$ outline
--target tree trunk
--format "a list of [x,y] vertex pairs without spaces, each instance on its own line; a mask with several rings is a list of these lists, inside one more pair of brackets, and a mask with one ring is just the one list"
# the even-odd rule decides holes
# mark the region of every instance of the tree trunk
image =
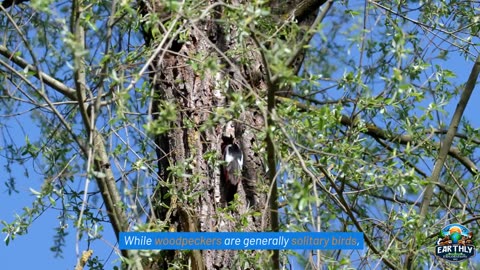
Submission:
[[[266,121],[265,113],[252,106],[240,111],[232,108],[233,92],[243,96],[255,94],[260,96],[267,91],[266,73],[260,50],[249,37],[242,45],[238,40],[238,27],[230,22],[224,6],[214,5],[216,1],[207,1],[201,8],[203,17],[195,22],[184,23],[174,35],[169,32],[167,24],[158,23],[154,26],[143,25],[143,31],[147,46],[156,51],[149,67],[150,79],[154,100],[151,110],[153,118],[152,128],[156,137],[159,176],[157,189],[152,199],[153,209],[150,219],[152,223],[162,226],[161,230],[195,232],[230,232],[235,231],[254,232],[269,231],[269,206],[267,200],[269,185],[267,181],[262,149],[263,139],[257,138],[256,134],[265,127]],[[256,251],[206,250],[190,252],[164,251],[149,269],[167,269],[170,265],[179,264],[194,269],[246,269],[248,265],[267,269],[272,267],[268,253],[254,259]],[[244,165],[241,182],[238,187],[238,200],[228,210],[224,210],[228,205],[226,201],[224,187],[220,180],[221,148],[226,124],[230,121],[236,124],[235,136],[244,153]],[[145,22],[155,15],[163,22],[171,22],[184,19],[159,2],[141,2],[140,7]],[[272,1],[272,10],[282,16],[300,1],[290,1],[286,4],[281,1]],[[201,65],[213,59],[213,64],[223,67],[209,69]],[[315,3],[312,14],[325,1],[307,1]],[[261,215],[252,215],[255,210]],[[241,5],[233,1],[232,5]],[[243,252],[248,256],[239,256]],[[309,17],[303,14],[301,18]],[[262,263],[258,258],[264,258]]]

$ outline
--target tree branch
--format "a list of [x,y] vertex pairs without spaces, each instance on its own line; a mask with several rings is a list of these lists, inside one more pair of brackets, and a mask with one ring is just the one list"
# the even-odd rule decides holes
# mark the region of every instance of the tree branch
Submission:
[[[469,77],[456,108],[446,135],[441,146],[439,155],[434,167],[430,181],[431,183],[438,182],[447,154],[451,154],[451,147],[454,137],[457,132],[460,121],[467,104],[474,89],[480,70],[480,54],[476,60]],[[429,184],[425,191],[420,212],[419,224],[422,224],[427,214],[428,208],[433,195],[433,184]],[[476,174],[479,170],[473,165]],[[466,168],[472,171],[472,168]]]
[[368,237],[363,228],[353,213],[351,208],[348,203],[345,199],[342,192],[335,183],[335,181],[330,174],[323,166],[319,166],[320,171],[325,175],[325,177],[333,188],[337,194],[337,198],[343,207],[345,212],[350,218],[354,225],[358,230],[364,234],[364,239],[367,244],[375,254],[381,256],[381,260],[391,269],[397,269],[398,267],[391,261],[387,257],[383,255],[381,250],[377,249],[372,240]]
[[[428,186],[426,187],[421,205],[418,223],[421,227],[426,218],[433,195],[434,183],[439,182],[440,175],[447,157],[450,152],[450,149],[464,111],[467,105],[477,80],[480,70],[480,54],[476,60],[461,96],[454,113],[446,135],[441,145],[439,155],[435,163],[433,171]],[[406,265],[409,270],[413,267],[414,252],[409,252],[406,258]],[[415,240],[413,239],[411,244],[415,245]]]
[[[303,2],[323,2],[321,4],[327,3],[326,4],[321,12],[316,18],[315,20],[310,27],[309,31],[307,31],[304,35],[302,39],[297,46],[296,49],[289,59],[287,60],[285,65],[289,67],[292,66],[295,61],[305,48],[304,48],[310,41],[316,31],[314,31],[317,26],[322,22],[328,12],[330,8],[333,4],[333,0],[323,1],[313,1],[311,0],[309,1],[306,0],[299,4],[300,5],[305,5],[306,7],[310,6]],[[276,82],[279,79],[278,76],[273,76],[272,81]]]
[[66,85],[52,77],[40,71],[40,73],[36,67],[30,64],[22,58],[16,55],[10,51],[4,46],[0,44],[0,54],[9,59],[23,69],[28,69],[28,71],[33,71],[35,77],[42,81],[53,89],[67,97],[72,100],[77,100],[75,90],[66,86]]
[[[409,143],[414,145],[418,144],[411,135],[406,135],[390,134],[386,131],[380,128],[373,124],[366,124],[366,129],[368,129],[364,133],[369,135],[375,138],[386,140],[399,143],[405,145]],[[474,175],[478,173],[478,170],[474,162],[469,159],[468,157],[462,156],[459,149],[455,147],[451,147],[447,149],[450,156],[456,159],[463,165]],[[340,121],[342,125],[347,126],[355,126],[352,119],[347,116],[342,115]],[[436,142],[435,146],[440,148],[440,144]]]
[[[366,131],[362,133],[369,135],[374,138],[381,139],[392,142],[395,142],[404,145],[409,144],[414,145],[418,145],[419,143],[415,141],[413,136],[407,135],[392,134],[380,128],[373,124],[365,124]],[[450,147],[447,154],[459,161],[472,175],[476,175],[479,171],[477,167],[473,161],[467,157],[462,155],[459,149],[455,147]],[[292,102],[299,108],[305,111],[317,110],[318,108],[313,106],[307,105],[286,97],[276,97],[281,102]],[[353,120],[349,117],[343,114],[340,119],[340,123],[345,126],[352,127],[356,126]],[[440,144],[435,142],[434,146],[440,148]],[[437,132],[434,130],[431,131],[434,133],[443,133],[442,131]],[[461,138],[463,136],[457,136]],[[453,134],[456,135],[457,133]]]
[[[313,10],[314,11],[315,11],[320,7],[327,2],[327,0],[303,0],[295,7],[292,13],[293,16],[300,22],[307,16],[311,14]],[[334,3],[332,2],[334,1],[329,1],[330,2]]]

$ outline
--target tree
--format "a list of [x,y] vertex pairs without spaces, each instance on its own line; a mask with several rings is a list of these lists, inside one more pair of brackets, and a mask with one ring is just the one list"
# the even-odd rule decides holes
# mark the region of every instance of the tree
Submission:
[[[32,190],[37,198],[13,223],[3,223],[7,244],[18,235],[25,234],[33,219],[52,206],[57,209],[62,224],[74,223],[78,242],[89,242],[101,236],[100,224],[110,224],[116,235],[122,231],[356,231],[365,233],[366,252],[352,255],[350,251],[306,251],[300,254],[294,252],[222,251],[122,251],[123,267],[135,269],[191,268],[196,269],[292,268],[297,263],[309,269],[326,265],[336,268],[351,266],[358,268],[380,264],[393,269],[441,265],[433,256],[434,237],[446,223],[476,224],[477,151],[477,131],[463,114],[478,75],[475,46],[478,29],[474,4],[460,1],[416,4],[409,1],[398,2],[300,1],[192,1],[84,2],[75,0],[71,3],[40,1],[28,2],[1,9],[5,44],[0,46],[4,134],[8,134],[12,120],[30,116],[36,127],[25,126],[23,146],[16,147],[19,139],[4,137],[3,149],[9,178],[5,183],[8,191],[15,194],[19,165],[24,165],[25,175],[44,178],[41,191]],[[224,165],[221,146],[231,134],[241,147],[245,157],[242,179],[233,202],[227,202],[220,171]],[[463,57],[473,68],[464,87],[447,67],[448,60]],[[67,227],[58,226],[53,251],[61,255]],[[100,257],[78,261],[93,268],[103,268]],[[447,107],[458,98],[456,111]],[[38,130],[42,136],[35,137],[27,130]]]
[[[263,28],[277,28],[282,16],[291,16],[290,22],[285,23],[285,37],[294,50],[298,51],[309,42],[311,32],[298,34],[287,28],[298,25],[294,18],[300,22],[309,21],[323,1],[301,1],[283,4],[272,2],[270,7],[261,1],[251,3],[247,1],[233,6],[205,2],[202,6],[174,3],[140,3],[144,16],[143,33],[148,46],[155,50],[149,64],[150,80],[154,97],[152,108],[154,120],[149,127],[156,135],[158,166],[160,179],[154,203],[155,220],[165,221],[176,226],[175,230],[184,231],[268,231],[265,212],[255,215],[249,208],[258,211],[272,207],[270,219],[272,231],[278,231],[276,184],[271,192],[256,193],[256,189],[271,183],[276,176],[274,148],[270,132],[264,134],[269,163],[270,181],[265,181],[265,168],[261,152],[254,149],[265,140],[255,134],[255,130],[262,130],[264,126],[274,126],[269,113],[274,107],[274,93],[281,84],[281,73],[273,74],[266,61],[281,60],[261,53],[265,42],[277,43],[275,37],[260,42],[258,36]],[[226,200],[218,172],[218,162],[212,162],[211,156],[217,156],[226,137],[225,130],[218,123],[237,126],[234,134],[245,154],[244,180],[239,189],[241,200],[233,215],[233,220],[229,220],[230,212],[224,213],[218,209]],[[205,265],[208,269],[229,267],[235,263],[233,251],[211,251],[201,259],[200,252],[192,254],[193,265]],[[292,57],[291,63],[284,66],[290,73],[295,59],[302,57],[302,53],[294,52],[281,57]],[[166,261],[162,268],[167,267],[175,256],[173,251],[163,257]],[[256,108],[251,105],[255,98],[268,101]],[[258,47],[251,54],[245,50],[249,47]],[[273,257],[274,265],[278,265],[278,252]],[[185,19],[194,21],[178,24],[173,23]],[[267,194],[272,194],[270,202],[266,202]],[[268,10],[272,10],[272,16],[266,16]],[[297,46],[292,41],[300,40]],[[167,23],[158,24],[159,20]]]

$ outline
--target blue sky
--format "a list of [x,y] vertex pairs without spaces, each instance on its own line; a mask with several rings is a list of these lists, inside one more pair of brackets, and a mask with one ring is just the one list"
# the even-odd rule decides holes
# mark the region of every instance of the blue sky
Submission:
[[[64,250],[64,258],[54,258],[50,248],[53,244],[54,227],[58,226],[57,213],[53,211],[45,211],[32,225],[29,230],[27,235],[19,236],[7,246],[3,242],[0,246],[0,255],[2,259],[2,269],[50,269],[54,270],[67,269],[73,269],[76,263],[75,235],[71,234],[66,238],[67,244]],[[13,200],[9,199],[10,202],[14,201],[14,203],[2,204],[0,207],[1,214],[0,219],[5,220],[10,220],[13,215],[21,210],[22,205],[27,205],[31,203],[31,198],[22,195]],[[111,269],[118,259],[115,254],[111,254],[111,247],[102,241],[95,241],[90,248],[95,251],[93,256],[97,256],[103,260],[109,258],[104,264],[106,269]],[[109,242],[113,239],[113,232],[105,234]],[[28,190],[19,189],[20,193],[29,194]],[[82,246],[82,251],[86,248]],[[106,228],[111,231],[109,227]]]
[[[54,244],[55,228],[59,226],[58,211],[50,209],[39,216],[32,224],[28,230],[27,234],[18,236],[6,246],[4,241],[6,234],[1,233],[2,243],[0,243],[0,258],[2,258],[2,269],[50,269],[54,270],[67,269],[73,269],[76,263],[76,236],[73,230],[69,230],[70,234],[66,238],[66,245],[63,249],[63,258],[54,258],[54,254],[50,249]],[[5,221],[9,223],[13,221],[15,216],[22,213],[24,207],[30,207],[36,198],[30,189],[40,190],[43,180],[39,175],[35,175],[30,169],[30,178],[25,178],[21,172],[23,172],[20,166],[15,166],[19,169],[16,175],[16,181],[18,193],[13,193],[9,196],[2,182],[0,195],[2,203],[0,203],[0,220]],[[105,239],[101,240],[93,241],[90,248],[94,250],[94,256],[98,256],[100,260],[105,260],[106,269],[111,269],[114,264],[118,264],[118,259],[116,255],[112,253],[111,245],[115,245],[115,238],[110,225],[106,223],[105,230]],[[15,139],[18,145],[23,145],[25,135],[18,129],[12,130],[19,132],[11,135]],[[28,119],[23,119],[22,123],[24,126],[25,130],[38,130],[36,126],[31,124]],[[5,164],[3,155],[0,159],[0,172]],[[80,245],[80,253],[87,248],[85,245]],[[73,224],[68,224],[71,229]]]

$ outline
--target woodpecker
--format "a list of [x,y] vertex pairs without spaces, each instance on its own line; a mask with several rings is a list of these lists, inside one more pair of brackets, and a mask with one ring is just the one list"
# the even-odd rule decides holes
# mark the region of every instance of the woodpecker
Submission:
[[233,185],[237,185],[241,178],[241,173],[243,166],[243,154],[239,146],[236,143],[225,145],[224,155],[224,159],[227,165],[224,167],[225,172],[226,180],[230,182]]
[[223,142],[221,147],[223,158],[225,162],[221,169],[221,175],[222,185],[224,188],[224,195],[227,202],[233,201],[235,193],[237,192],[238,183],[241,181],[243,165],[244,160],[243,153],[241,149],[237,143],[235,143],[233,137],[224,137]]

